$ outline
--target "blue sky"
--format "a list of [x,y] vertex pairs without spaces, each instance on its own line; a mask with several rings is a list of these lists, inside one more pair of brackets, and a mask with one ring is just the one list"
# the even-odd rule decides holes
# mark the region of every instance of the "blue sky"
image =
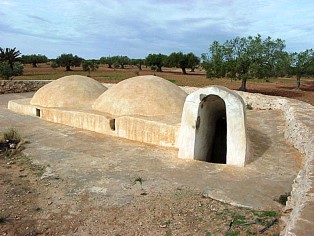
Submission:
[[239,36],[257,35],[259,33],[264,37],[280,38],[286,41],[288,51],[301,51],[314,47],[314,0],[193,0],[96,0],[31,0],[0,0],[0,47],[16,47],[23,54],[44,54],[50,58],[54,58],[63,53],[73,53],[86,59],[97,58],[104,56],[125,55],[131,58],[144,58],[150,53],[160,53],[169,54],[176,51],[193,52],[198,56],[207,51],[209,46],[215,39],[222,43],[226,40]]

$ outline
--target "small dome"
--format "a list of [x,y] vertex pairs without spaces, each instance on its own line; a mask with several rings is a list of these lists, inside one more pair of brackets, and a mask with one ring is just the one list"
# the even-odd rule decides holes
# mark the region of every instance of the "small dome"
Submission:
[[166,115],[177,113],[182,113],[183,107],[187,94],[179,87],[165,79],[156,76],[149,75],[145,76],[137,76],[123,81],[110,88],[99,97],[93,104],[93,109],[102,112],[108,113],[114,116],[133,115],[151,116]]
[[75,108],[82,108],[93,105],[93,103],[107,88],[100,83],[95,80],[85,76],[75,75],[69,75],[56,80],[46,85],[41,88],[36,92],[31,100],[30,105],[38,105],[44,107],[52,107]]

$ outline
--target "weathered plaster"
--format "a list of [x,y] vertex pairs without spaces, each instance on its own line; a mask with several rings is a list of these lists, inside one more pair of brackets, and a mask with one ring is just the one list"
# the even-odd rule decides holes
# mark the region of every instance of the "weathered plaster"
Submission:
[[[209,129],[204,131],[208,126],[211,130],[214,125],[209,121],[205,125],[203,121],[207,116],[219,116],[219,105],[214,106],[204,100],[210,95],[215,95],[219,97],[224,101],[226,110],[227,130],[227,152],[226,163],[231,165],[244,166],[246,159],[247,151],[246,128],[245,105],[241,97],[234,92],[226,88],[219,86],[212,86],[205,88],[199,89],[188,96],[183,109],[181,126],[177,145],[179,148],[179,158],[186,159],[204,160],[204,151],[206,148],[206,141],[210,141],[211,137],[208,136]],[[203,107],[202,109],[202,104],[207,104]],[[198,134],[198,130],[200,130],[201,134]],[[214,122],[215,117],[211,120]]]

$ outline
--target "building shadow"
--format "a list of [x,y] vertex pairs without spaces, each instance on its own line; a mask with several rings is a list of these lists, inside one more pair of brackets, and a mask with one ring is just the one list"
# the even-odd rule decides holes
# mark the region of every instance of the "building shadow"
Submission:
[[247,127],[248,148],[249,150],[249,157],[246,163],[249,164],[257,160],[261,157],[262,157],[265,152],[270,148],[272,142],[270,138],[267,135],[252,127]]

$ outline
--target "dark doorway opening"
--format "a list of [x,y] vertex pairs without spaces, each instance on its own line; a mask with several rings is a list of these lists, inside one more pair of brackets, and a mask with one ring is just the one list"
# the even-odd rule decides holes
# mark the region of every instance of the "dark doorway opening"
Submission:
[[215,127],[215,131],[213,139],[213,145],[212,152],[207,155],[206,161],[214,163],[219,163],[226,164],[227,141],[227,127],[226,118],[224,117],[219,117],[216,122]]
[[201,101],[199,105],[198,116],[196,124],[195,141],[195,148],[194,153],[195,159],[208,162],[226,164],[227,144],[227,126],[226,107],[225,103],[223,99],[216,95],[201,95]]

